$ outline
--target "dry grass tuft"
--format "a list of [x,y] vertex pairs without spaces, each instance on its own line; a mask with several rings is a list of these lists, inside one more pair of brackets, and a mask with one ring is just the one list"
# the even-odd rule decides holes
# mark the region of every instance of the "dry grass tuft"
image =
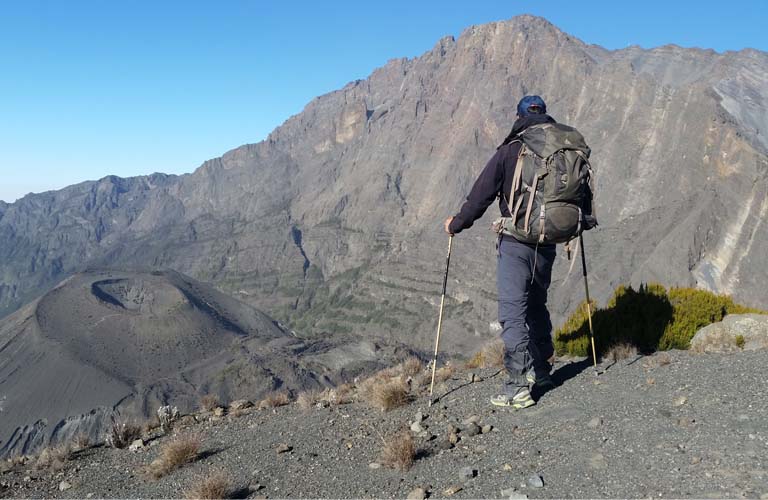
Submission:
[[134,441],[140,438],[142,433],[141,427],[135,424],[126,421],[114,420],[105,440],[107,445],[114,448],[122,449],[127,447]]
[[352,398],[354,386],[351,384],[343,384],[331,390],[329,396],[329,402],[333,405],[340,405],[347,404],[352,402]]
[[262,409],[265,408],[273,408],[277,407],[284,406],[290,403],[290,398],[287,392],[282,391],[280,392],[273,392],[269,394],[262,400],[258,403],[258,408]]
[[180,435],[167,442],[162,448],[158,457],[149,465],[149,473],[156,479],[165,475],[184,464],[194,461],[198,457],[201,446],[201,441],[198,435],[191,434]]
[[72,443],[73,443],[75,449],[79,450],[83,450],[88,448],[91,444],[89,436],[82,432],[73,437]]
[[222,472],[216,472],[202,479],[189,489],[184,492],[184,497],[189,500],[206,499],[224,499],[229,497],[232,492],[231,482],[228,476]]
[[34,464],[34,468],[40,470],[48,469],[57,472],[63,469],[66,463],[71,459],[72,453],[72,449],[69,444],[62,444],[58,446],[45,448],[40,454]]
[[308,390],[299,394],[296,401],[299,407],[304,410],[308,410],[312,408],[321,400],[322,394],[319,390]]
[[668,365],[672,362],[671,358],[669,354],[665,352],[664,352],[658,355],[658,362],[659,366],[664,366]]
[[439,383],[444,382],[453,376],[454,372],[454,369],[452,365],[446,365],[437,369],[435,373],[435,383]]
[[476,352],[471,359],[464,364],[467,369],[487,368],[498,368],[503,366],[505,349],[504,343],[499,339],[487,342],[478,352]]
[[404,471],[409,470],[414,461],[416,453],[416,448],[414,440],[411,434],[406,428],[385,439],[380,461],[383,465]]
[[411,356],[403,362],[400,366],[400,370],[403,376],[408,377],[414,377],[423,371],[423,364],[420,359],[415,356]]
[[615,345],[614,345],[606,352],[605,357],[610,361],[616,362],[627,359],[637,357],[637,348],[633,345],[626,343],[620,343]]
[[212,411],[220,405],[219,399],[216,395],[212,394],[207,394],[202,396],[199,403],[201,408],[206,411]]
[[406,405],[411,399],[408,386],[405,382],[399,379],[383,380],[374,378],[373,380],[369,379],[366,384],[362,396],[368,403],[385,411]]

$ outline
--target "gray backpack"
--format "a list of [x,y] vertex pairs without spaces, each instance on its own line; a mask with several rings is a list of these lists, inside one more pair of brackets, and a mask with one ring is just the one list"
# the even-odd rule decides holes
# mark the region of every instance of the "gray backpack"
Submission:
[[494,224],[494,229],[499,233],[507,234],[522,242],[533,244],[551,244],[566,243],[579,236],[581,232],[597,225],[593,209],[592,170],[588,159],[591,151],[581,134],[574,128],[559,123],[548,123],[532,126],[520,133],[515,141],[522,143],[515,167],[511,191],[506,199],[512,217],[499,218]]

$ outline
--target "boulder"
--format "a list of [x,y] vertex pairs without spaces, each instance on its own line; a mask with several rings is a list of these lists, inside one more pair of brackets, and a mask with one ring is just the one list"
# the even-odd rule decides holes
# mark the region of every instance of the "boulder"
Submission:
[[768,315],[756,314],[735,314],[726,316],[721,322],[711,324],[699,330],[691,341],[691,349],[700,352],[729,352],[742,350],[755,350],[768,348]]

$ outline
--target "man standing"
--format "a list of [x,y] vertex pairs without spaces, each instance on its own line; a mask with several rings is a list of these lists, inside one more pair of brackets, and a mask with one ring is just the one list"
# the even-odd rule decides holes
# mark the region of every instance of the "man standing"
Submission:
[[[532,385],[541,387],[554,385],[550,377],[551,365],[549,361],[554,352],[551,334],[552,326],[546,304],[556,250],[555,244],[537,244],[523,243],[511,235],[501,234],[499,238],[497,276],[499,319],[502,329],[501,336],[505,345],[504,364],[508,377],[500,394],[491,398],[491,403],[498,406],[511,406],[518,409],[530,407],[536,403],[529,392]],[[471,227],[497,197],[502,217],[511,217],[513,208],[509,206],[506,194],[511,194],[515,169],[522,144],[517,137],[529,127],[556,122],[546,112],[546,105],[540,96],[524,96],[517,106],[517,118],[510,133],[482,171],[457,215],[446,220],[444,226],[447,233],[453,235]]]

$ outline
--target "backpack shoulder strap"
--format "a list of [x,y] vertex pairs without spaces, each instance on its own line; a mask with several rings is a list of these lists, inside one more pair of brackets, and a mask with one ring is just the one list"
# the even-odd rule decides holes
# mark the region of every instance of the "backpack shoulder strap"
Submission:
[[519,191],[522,178],[523,162],[523,157],[526,153],[526,147],[523,141],[517,140],[511,143],[519,142],[520,146],[514,169],[511,187],[509,196],[507,200],[507,204],[511,215],[515,202],[515,194]]

